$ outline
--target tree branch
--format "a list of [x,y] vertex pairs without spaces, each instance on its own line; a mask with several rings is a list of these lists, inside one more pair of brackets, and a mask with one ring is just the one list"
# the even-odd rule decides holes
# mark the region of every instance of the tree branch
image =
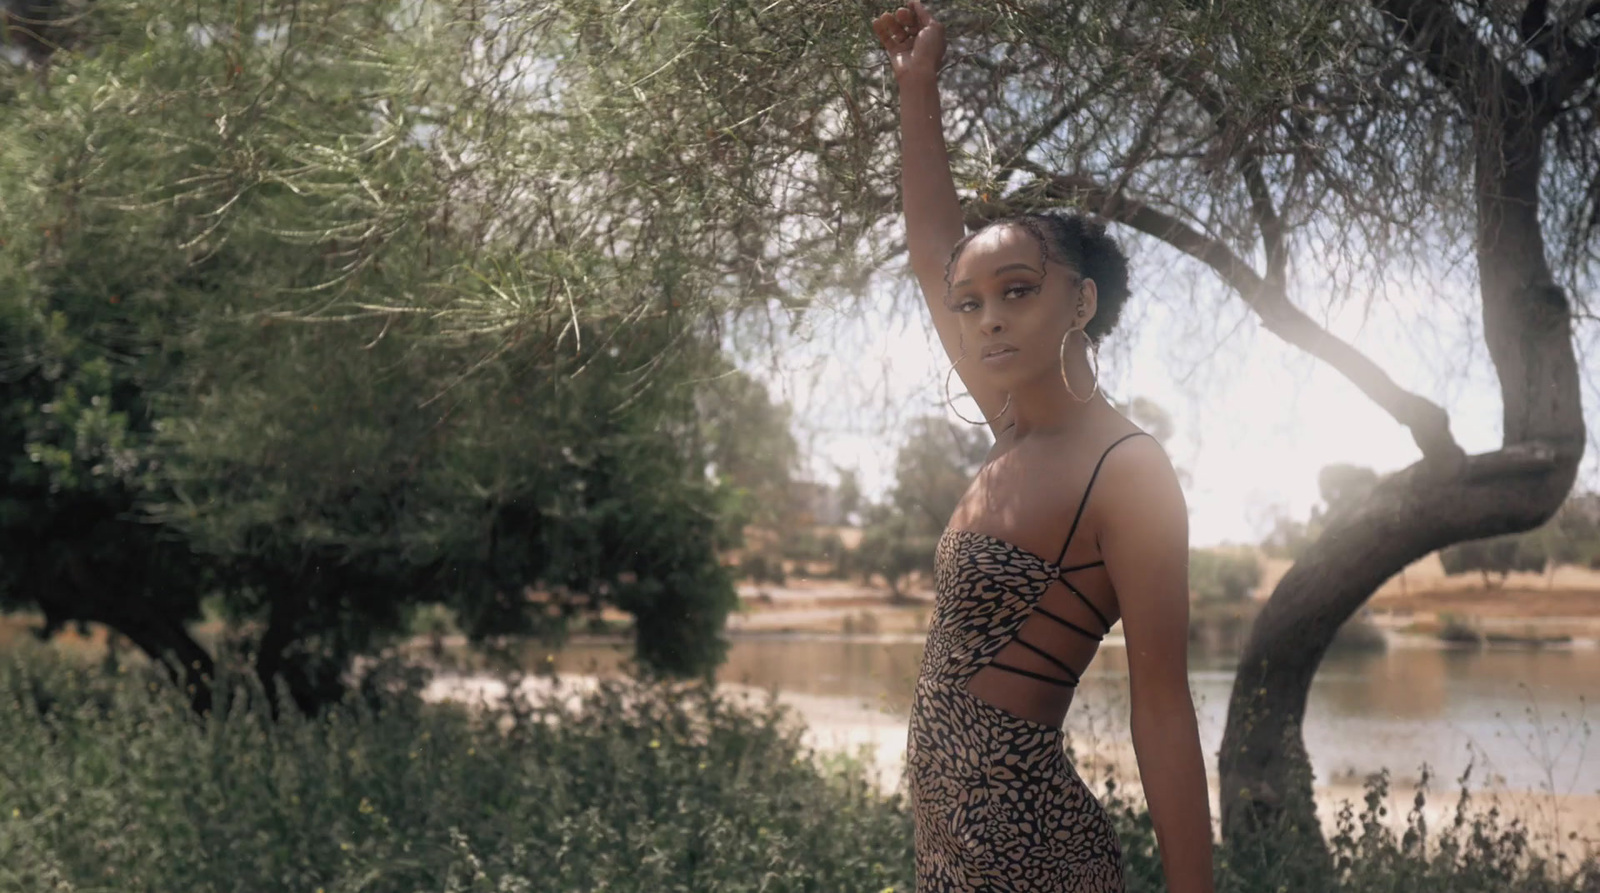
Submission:
[[1515,79],[1457,17],[1447,4],[1438,0],[1373,0],[1374,8],[1387,15],[1391,27],[1398,36],[1422,55],[1425,66],[1455,97],[1461,108],[1470,111],[1480,102],[1479,85],[1486,79],[1502,82]]
[[1448,415],[1443,408],[1398,386],[1383,370],[1350,344],[1334,336],[1288,300],[1283,282],[1264,279],[1224,243],[1145,203],[1104,186],[1087,176],[1052,174],[1029,162],[1024,166],[1038,178],[1033,191],[1014,194],[1001,203],[975,203],[969,206],[969,226],[1017,211],[1070,203],[1163,241],[1208,265],[1254,310],[1267,331],[1329,364],[1412,433],[1413,439],[1426,458],[1454,463],[1466,455],[1450,433]]
[[1538,53],[1547,65],[1551,62],[1557,31],[1555,24],[1549,17],[1549,0],[1529,0],[1519,17],[1518,26],[1518,34],[1524,45]]
[[1104,92],[1106,85],[1112,78],[1109,72],[1084,89],[1075,101],[1065,102],[1050,116],[1011,145],[1003,149],[999,154],[1000,161],[998,182],[1004,184],[1006,176],[1017,171],[1030,152],[1051,135],[1072,116],[1085,108],[1090,100]]
[[[1254,147],[1242,148],[1239,164],[1251,201],[1253,217],[1261,236],[1267,262],[1267,280],[1282,292],[1286,281],[1287,250],[1284,230],[1262,170],[1260,155]],[[1233,121],[1226,98],[1218,88],[1207,81],[1201,69],[1189,59],[1163,53],[1156,57],[1156,67],[1164,77],[1183,88],[1214,120],[1220,133],[1229,133]]]
[[[1600,41],[1580,46],[1567,57],[1565,65],[1558,69],[1553,68],[1535,82],[1531,88],[1534,104],[1533,112],[1536,124],[1546,124],[1557,115],[1569,98],[1591,79],[1600,76]],[[1568,48],[1576,45],[1571,42],[1567,42]]]
[[1269,189],[1262,172],[1260,158],[1254,154],[1249,154],[1241,162],[1241,169],[1251,201],[1254,219],[1261,234],[1267,262],[1267,282],[1281,292],[1286,289],[1287,251],[1282,223],[1277,212]]

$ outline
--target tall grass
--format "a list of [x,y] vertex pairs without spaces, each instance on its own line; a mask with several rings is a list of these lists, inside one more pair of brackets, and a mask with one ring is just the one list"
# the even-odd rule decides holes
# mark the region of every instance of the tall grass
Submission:
[[[799,726],[780,708],[737,705],[708,687],[629,681],[605,682],[574,700],[523,697],[475,708],[422,701],[417,680],[389,670],[323,718],[268,720],[261,692],[244,683],[223,686],[216,714],[197,719],[179,695],[138,668],[108,673],[71,664],[40,649],[25,649],[0,664],[0,891],[280,891],[338,893],[393,891],[910,891],[912,874],[911,824],[905,802],[874,787],[870,768],[850,759],[818,759],[802,745]],[[1362,811],[1347,810],[1331,843],[1341,891],[1600,891],[1600,867],[1555,866],[1532,855],[1518,826],[1460,806],[1458,823],[1446,829],[1423,828],[1420,807],[1399,837],[1381,819],[1383,784],[1377,780]],[[1149,814],[1111,785],[1102,794],[1123,839],[1131,893],[1164,889]],[[1285,853],[1231,854],[1218,850],[1219,890],[1306,890]]]

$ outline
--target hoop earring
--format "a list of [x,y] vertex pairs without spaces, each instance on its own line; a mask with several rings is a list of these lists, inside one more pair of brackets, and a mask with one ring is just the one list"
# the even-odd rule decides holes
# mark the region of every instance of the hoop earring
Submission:
[[953,363],[947,373],[944,382],[944,390],[947,405],[954,414],[963,421],[971,425],[992,425],[997,420],[1004,415],[1011,405],[1012,398],[1009,392],[1005,404],[993,419],[987,419],[983,421],[974,421],[964,416],[956,409],[949,390],[950,378],[960,361],[966,358],[965,352]]
[[[1093,399],[1098,392],[1098,345],[1090,338],[1082,327],[1072,327],[1064,334],[1059,352],[1060,362],[1060,369],[1063,383],[1069,393],[1077,402],[1086,403]],[[1092,371],[1094,386],[1090,394],[1086,397],[1079,397],[1073,389],[1068,379],[1065,364],[1067,343],[1073,331],[1083,332],[1089,348],[1088,352],[1092,361]]]

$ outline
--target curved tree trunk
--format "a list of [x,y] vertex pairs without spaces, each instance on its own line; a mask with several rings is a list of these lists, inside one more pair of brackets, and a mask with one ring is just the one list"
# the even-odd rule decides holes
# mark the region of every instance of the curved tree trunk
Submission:
[[70,621],[97,622],[125,636],[166,672],[173,683],[182,687],[195,714],[202,716],[212,709],[212,682],[215,677],[215,664],[211,654],[195,641],[182,622],[147,609],[139,600],[104,584],[79,556],[72,556],[66,563],[62,587],[71,594],[64,599],[41,595],[36,600],[45,614],[45,635]]
[[[1572,486],[1582,439],[1562,450],[1524,445],[1466,459],[1454,469],[1440,469],[1427,459],[1385,479],[1359,506],[1330,518],[1326,529],[1282,579],[1252,626],[1233,689],[1219,762],[1224,833],[1230,840],[1263,831],[1280,834],[1297,828],[1314,839],[1320,834],[1312,809],[1310,764],[1300,731],[1312,679],[1339,627],[1359,610],[1382,583],[1414,561],[1442,547],[1460,541],[1531,529],[1552,515]],[[1575,365],[1572,387],[1577,388]]]
[[1538,219],[1542,134],[1541,113],[1522,85],[1511,83],[1498,95],[1499,113],[1477,129],[1478,261],[1485,339],[1499,379],[1504,411],[1504,447],[1495,453],[1465,457],[1433,455],[1381,482],[1364,502],[1330,518],[1325,532],[1283,578],[1253,626],[1233,689],[1219,763],[1224,834],[1232,844],[1266,834],[1298,833],[1322,842],[1311,800],[1311,769],[1300,730],[1312,678],[1336,631],[1384,581],[1413,561],[1454,542],[1530,530],[1552,517],[1570,491],[1586,443],[1568,297],[1552,280]]

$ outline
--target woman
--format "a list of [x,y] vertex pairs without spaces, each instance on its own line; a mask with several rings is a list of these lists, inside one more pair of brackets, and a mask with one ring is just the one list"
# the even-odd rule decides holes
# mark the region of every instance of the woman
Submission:
[[1112,625],[1121,620],[1128,654],[1133,744],[1171,893],[1212,892],[1212,836],[1204,768],[1186,672],[1188,611],[1186,506],[1174,471],[1161,446],[1118,413],[1102,396],[1089,349],[1111,329],[1127,295],[1127,260],[1100,225],[1076,216],[1037,215],[996,222],[966,237],[942,133],[936,78],[944,50],[943,28],[917,0],[909,5],[875,19],[874,31],[890,56],[901,100],[904,208],[910,260],[953,366],[997,438],[990,455],[958,505],[936,549],[936,608],[913,700],[906,766],[914,816],[917,891],[1122,891],[1121,849],[1105,812],[1065,758],[1061,728],[1076,682]]

